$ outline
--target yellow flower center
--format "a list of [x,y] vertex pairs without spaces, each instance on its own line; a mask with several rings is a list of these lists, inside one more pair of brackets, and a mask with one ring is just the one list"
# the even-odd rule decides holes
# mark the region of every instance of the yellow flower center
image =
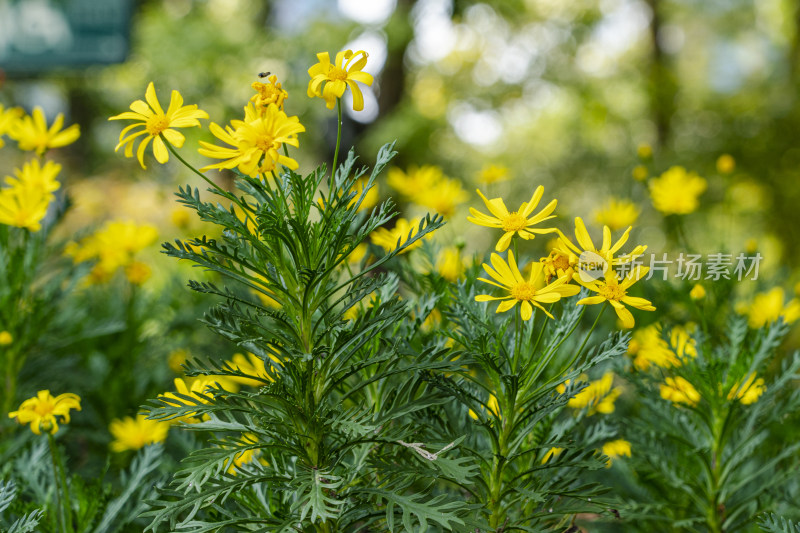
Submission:
[[333,81],[339,80],[340,81],[345,81],[347,78],[347,71],[344,70],[338,67],[333,67],[329,73],[328,78]]
[[626,291],[619,285],[613,284],[615,285],[607,285],[600,287],[599,294],[608,300],[616,300],[618,301],[626,295]]
[[557,269],[562,270],[566,270],[570,267],[569,260],[569,256],[562,254],[558,254],[553,259],[553,266]]
[[274,148],[278,148],[275,145],[275,141],[273,137],[266,135],[261,135],[257,140],[255,144],[257,148],[265,153]]
[[157,136],[169,127],[169,120],[163,115],[154,114],[154,115],[148,118],[145,125],[146,130],[149,134],[153,136]]
[[516,212],[512,212],[507,216],[502,219],[503,229],[506,232],[512,232],[519,231],[523,229],[527,226],[527,219],[523,216]]
[[536,293],[535,287],[531,284],[527,282],[523,282],[517,284],[511,288],[511,296],[517,300],[524,301],[529,301],[533,299]]

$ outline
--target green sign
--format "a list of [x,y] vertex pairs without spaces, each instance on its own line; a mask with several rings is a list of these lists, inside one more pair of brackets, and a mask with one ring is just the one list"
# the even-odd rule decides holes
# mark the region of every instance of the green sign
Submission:
[[61,67],[71,67],[122,62],[126,57],[129,45],[129,31],[133,0],[0,0],[0,70],[7,74],[32,74]]

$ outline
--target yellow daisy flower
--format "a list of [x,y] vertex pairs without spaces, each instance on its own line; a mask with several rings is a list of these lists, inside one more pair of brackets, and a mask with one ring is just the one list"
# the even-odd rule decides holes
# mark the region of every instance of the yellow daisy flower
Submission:
[[786,303],[784,291],[781,287],[776,287],[766,292],[757,294],[754,298],[752,303],[747,310],[748,318],[748,322],[751,328],[757,329],[765,325],[777,321],[781,316],[786,323],[794,323],[800,316],[800,301],[794,297]]
[[0,346],[5,346],[10,345],[13,341],[13,336],[8,331],[2,330],[4,331],[0,331]]
[[748,405],[756,402],[766,389],[763,378],[756,378],[756,374],[752,373],[741,384],[741,379],[734,384],[727,397],[728,400],[738,400],[744,405]]
[[594,219],[599,224],[607,226],[613,231],[618,230],[635,223],[640,213],[640,209],[632,201],[625,199],[610,198],[606,205],[602,208],[594,212]]
[[491,164],[484,167],[478,174],[478,182],[485,185],[508,180],[510,176],[510,168],[500,165]]
[[[418,233],[420,219],[416,218],[409,221],[404,218],[398,218],[393,229],[380,228],[376,229],[371,235],[371,239],[372,243],[382,247],[388,253],[394,250],[404,244]],[[399,253],[406,253],[413,249],[422,245],[422,240],[418,240]],[[425,238],[430,238],[433,233],[429,233]]]
[[43,193],[50,193],[54,192],[60,188],[61,184],[56,178],[62,168],[60,164],[50,161],[46,162],[42,167],[38,159],[34,159],[25,163],[21,169],[14,169],[15,177],[9,176],[5,176],[5,183],[9,186],[13,187],[18,186],[32,188]]
[[687,172],[683,167],[674,166],[657,178],[651,179],[649,185],[651,198],[654,208],[665,215],[676,214],[688,214],[694,212],[699,206],[699,197],[705,190],[707,186],[707,181],[693,172]]
[[9,188],[0,189],[0,224],[27,229],[33,232],[41,231],[41,221],[45,218],[49,204],[53,197],[51,194],[29,187],[16,186]]
[[[607,274],[612,266],[629,262],[643,254],[647,247],[641,245],[637,246],[630,253],[615,258],[614,256],[628,240],[632,227],[629,226],[617,242],[612,244],[611,229],[607,226],[603,226],[603,238],[601,247],[597,249],[581,217],[575,217],[575,234],[578,245],[577,246],[559,230],[560,243],[559,250],[570,250],[577,258],[592,258],[593,254],[598,256],[603,262],[603,273]],[[583,276],[578,276],[587,282],[591,279]]]
[[[181,378],[175,378],[174,381],[176,392],[184,396],[190,397],[200,404],[209,404],[211,400],[205,399],[202,395],[211,397],[211,392],[206,389],[216,388],[216,382],[221,380],[205,377],[194,379],[188,383]],[[168,392],[157,397],[173,406],[196,405],[178,396],[173,392]],[[188,424],[198,423],[197,413],[189,413],[183,416],[170,420],[171,423],[184,422]]]
[[48,390],[42,390],[37,393],[37,396],[24,401],[17,411],[9,412],[9,417],[21,424],[30,424],[31,431],[39,436],[42,431],[54,434],[59,430],[58,421],[65,424],[70,422],[69,409],[81,410],[80,399],[76,394],[66,393],[53,397]]
[[657,324],[652,324],[644,328],[639,329],[634,333],[629,345],[627,353],[633,357],[633,365],[637,370],[646,371],[652,366],[663,368],[668,368],[682,365],[684,361],[697,356],[696,341],[690,336],[687,328],[675,325],[670,332],[669,343],[663,338],[661,327]]
[[450,282],[455,283],[458,279],[462,277],[468,263],[463,259],[460,248],[453,246],[443,248],[440,252],[435,265],[437,272],[445,279]]
[[610,467],[612,463],[612,460],[623,456],[631,457],[631,443],[623,439],[618,439],[616,440],[607,442],[602,447],[602,453],[607,456],[608,456],[609,460],[606,466]]
[[[586,415],[590,416],[596,413],[609,414],[615,411],[615,400],[621,393],[620,387],[612,387],[613,383],[613,373],[607,372],[598,380],[589,382],[587,386],[584,388],[568,401],[568,406],[577,409],[589,408]],[[565,384],[561,384],[556,388],[558,392],[563,394],[566,390],[566,386],[569,382],[569,379]],[[587,379],[583,375],[582,380]]]
[[692,384],[682,377],[678,376],[674,378],[668,376],[665,380],[665,384],[660,385],[660,394],[662,398],[677,404],[683,403],[689,406],[695,406],[700,401],[701,397],[698,391],[694,388]]
[[109,118],[109,120],[134,120],[138,122],[124,128],[120,135],[120,141],[115,148],[115,152],[124,145],[126,157],[133,157],[133,145],[139,137],[144,136],[139,145],[137,152],[137,156],[142,168],[146,168],[144,161],[144,153],[148,144],[153,140],[153,153],[159,163],[166,163],[169,157],[169,153],[164,140],[174,147],[180,148],[185,141],[185,136],[173,128],[183,128],[200,126],[199,119],[207,119],[208,115],[205,111],[199,110],[197,105],[183,106],[183,96],[176,90],[172,91],[169,106],[165,114],[157,98],[153,82],[150,82],[146,90],[146,101],[136,100],[130,106],[131,110]]
[[335,63],[331,63],[329,52],[317,53],[318,63],[309,68],[308,73],[311,78],[307,91],[308,97],[319,97],[324,99],[328,108],[333,109],[337,98],[341,98],[348,86],[351,90],[353,95],[353,111],[363,111],[364,102],[362,93],[356,82],[371,86],[373,82],[373,76],[362,71],[367,62],[368,54],[364,51],[358,51],[354,53],[350,50],[337,52]]
[[58,114],[53,124],[48,129],[43,110],[38,106],[33,109],[32,115],[19,117],[10,124],[8,135],[17,141],[19,149],[27,151],[35,151],[40,157],[49,149],[61,147],[71,144],[80,137],[79,125],[73,125],[61,131],[64,121],[64,114]]
[[487,215],[473,208],[469,209],[471,216],[467,220],[481,226],[501,229],[505,232],[496,245],[496,252],[503,252],[508,248],[514,233],[526,240],[535,238],[536,234],[544,234],[556,232],[556,228],[531,228],[535,225],[555,217],[551,214],[556,208],[557,200],[553,200],[535,215],[533,213],[543,196],[544,188],[540,184],[534,192],[529,202],[524,202],[517,211],[509,212],[501,198],[488,199],[477,189],[487,208],[493,216]]
[[122,419],[113,419],[110,424],[109,429],[114,439],[109,446],[114,452],[135,451],[151,444],[163,442],[166,438],[170,425],[169,423],[157,420],[148,420],[144,415],[140,414],[134,418],[127,416]]
[[251,104],[245,107],[245,120],[234,120],[224,129],[212,122],[209,130],[220,140],[234,147],[221,147],[201,140],[199,153],[207,157],[226,160],[205,167],[200,170],[238,168],[240,172],[249,176],[272,172],[278,163],[294,171],[299,166],[295,160],[278,152],[285,145],[299,147],[297,135],[306,130],[296,116],[289,117],[274,104],[270,104],[261,113]]
[[645,311],[656,311],[651,302],[643,298],[628,296],[627,291],[632,285],[646,274],[649,268],[639,266],[620,282],[616,273],[612,269],[607,272],[604,280],[594,280],[590,282],[585,282],[578,277],[574,278],[580,284],[599,295],[584,298],[577,302],[577,305],[592,305],[607,302],[613,307],[624,328],[632,328],[635,323],[633,315],[623,304]]
[[6,108],[0,103],[0,149],[5,145],[5,143],[2,137],[10,132],[17,121],[24,113],[22,109],[18,107],[14,108]]
[[414,200],[420,193],[433,187],[441,181],[445,179],[443,171],[440,167],[433,165],[424,165],[420,167],[414,166],[410,166],[406,172],[394,166],[388,170],[386,182],[391,187],[398,191],[405,197]]
[[532,316],[534,306],[542,310],[549,318],[555,318],[540,304],[545,303],[555,303],[563,297],[573,296],[579,292],[579,287],[574,285],[568,285],[566,275],[549,284],[537,289],[541,284],[543,265],[537,262],[532,264],[529,279],[525,281],[519,270],[512,251],[509,251],[507,264],[498,254],[492,253],[490,259],[492,267],[484,263],[483,268],[494,281],[483,278],[477,279],[503,289],[509,293],[505,296],[497,297],[486,295],[476,295],[475,300],[481,302],[496,300],[503,300],[498,306],[496,313],[508,311],[519,302],[523,320],[529,320]]
[[418,204],[431,209],[446,218],[452,217],[457,206],[463,203],[468,199],[468,195],[463,189],[459,181],[450,179],[444,179],[429,188],[422,189],[415,195],[414,200]]

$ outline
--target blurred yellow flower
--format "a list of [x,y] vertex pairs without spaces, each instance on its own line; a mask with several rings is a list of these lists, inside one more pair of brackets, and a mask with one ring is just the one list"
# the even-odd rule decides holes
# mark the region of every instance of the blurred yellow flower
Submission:
[[652,148],[648,143],[640,143],[637,148],[637,156],[643,159],[647,159],[651,157],[653,153]]
[[142,168],[146,168],[144,161],[144,153],[148,144],[153,140],[153,152],[156,159],[159,163],[166,163],[169,158],[169,151],[164,141],[177,148],[181,148],[185,141],[184,135],[172,128],[183,128],[200,126],[199,119],[209,119],[207,112],[198,109],[197,105],[183,106],[183,96],[176,90],[172,91],[169,107],[165,113],[157,98],[153,82],[149,82],[145,95],[146,101],[136,100],[130,106],[131,110],[109,118],[109,120],[133,120],[138,122],[127,126],[121,132],[119,142],[115,148],[115,152],[121,147],[125,147],[125,157],[132,157],[135,141],[144,134],[137,151],[137,156]]
[[60,164],[49,161],[42,166],[37,158],[24,163],[22,170],[14,168],[14,177],[6,175],[5,180],[6,185],[12,187],[23,187],[30,188],[40,193],[52,193],[59,189],[61,184],[56,178],[62,168]]
[[277,82],[277,75],[271,75],[268,79],[268,83],[255,82],[251,85],[252,89],[256,91],[256,94],[252,96],[250,100],[255,105],[256,109],[264,109],[271,104],[275,104],[279,109],[283,110],[284,99],[288,98],[288,92],[281,88],[281,83]]
[[701,397],[697,390],[693,386],[692,384],[682,377],[677,376],[674,378],[668,376],[665,380],[665,384],[660,384],[660,394],[662,398],[676,404],[685,404],[689,406],[695,406],[700,401]]
[[602,447],[602,453],[608,457],[607,467],[610,467],[614,458],[615,459],[624,456],[631,457],[631,443],[623,439],[618,439],[616,440],[607,442]]
[[507,250],[515,234],[526,240],[535,238],[536,234],[544,234],[557,232],[556,228],[533,228],[534,225],[556,217],[552,213],[557,205],[557,200],[553,200],[537,213],[532,215],[543,195],[544,189],[541,185],[536,188],[529,202],[523,202],[518,211],[509,212],[501,198],[487,199],[478,189],[477,191],[492,216],[487,215],[473,208],[469,209],[471,216],[466,219],[475,224],[486,227],[502,229],[505,233],[499,240],[495,249],[498,253]]
[[604,280],[594,280],[590,282],[586,282],[577,277],[573,278],[581,285],[598,294],[598,295],[584,298],[577,302],[577,305],[592,305],[607,302],[613,307],[624,328],[628,329],[633,327],[635,323],[633,314],[622,304],[626,304],[637,309],[647,311],[655,311],[656,309],[649,300],[643,298],[628,296],[627,292],[629,288],[646,274],[649,268],[638,266],[621,281],[620,283],[616,271],[610,270],[606,273]]
[[597,223],[608,227],[613,231],[615,231],[631,225],[635,223],[640,213],[640,209],[632,201],[625,199],[610,198],[607,204],[602,208],[594,211],[594,218]]
[[458,279],[462,277],[466,269],[467,263],[462,256],[459,247],[451,246],[441,250],[437,259],[435,267],[438,273],[445,279],[450,282],[455,283]]
[[13,341],[13,336],[8,331],[2,330],[4,331],[0,331],[0,346],[5,346],[10,345]]
[[129,280],[133,283],[140,283],[149,278],[150,272],[149,266],[136,262],[133,257],[140,251],[155,242],[158,237],[158,232],[154,225],[146,224],[138,224],[132,221],[109,221],[100,230],[78,242],[71,242],[65,247],[65,252],[76,263],[92,260],[98,261],[92,276],[92,281],[97,282],[105,281],[111,277],[118,268],[124,268]]
[[723,154],[719,156],[716,162],[716,166],[717,170],[720,174],[728,174],[732,173],[735,169],[736,163],[735,159],[729,154]]
[[[266,371],[264,361],[259,357],[251,353],[246,356],[240,353],[235,353],[230,361],[226,361],[227,365],[233,369],[249,375],[262,378],[268,381],[273,381]],[[252,387],[261,387],[267,383],[258,379],[234,376],[226,376],[226,378],[235,383]],[[278,360],[272,357],[273,361],[279,364]]]
[[[486,410],[497,418],[501,418],[501,414],[499,409],[498,400],[494,394],[491,393],[486,405]],[[469,416],[475,420],[479,420],[479,415],[470,408],[468,411]]]
[[17,186],[0,189],[0,224],[27,229],[35,233],[41,229],[41,222],[45,217],[53,195],[30,187]]
[[424,165],[420,167],[410,166],[406,172],[396,167],[389,168],[387,175],[387,184],[399,192],[405,197],[414,200],[421,191],[429,190],[445,178],[441,168],[433,165]]
[[[568,401],[568,406],[577,409],[581,409],[588,408],[587,415],[590,416],[596,413],[607,414],[614,412],[615,408],[614,402],[621,393],[620,387],[612,387],[613,383],[613,373],[607,372],[598,380],[589,382],[587,386],[584,388]],[[566,391],[566,386],[569,382],[569,380],[564,384],[557,386],[557,391],[562,394]],[[585,376],[581,377],[585,380]]]
[[368,54],[364,51],[358,51],[354,53],[350,50],[337,52],[335,63],[331,63],[329,52],[317,53],[318,63],[309,68],[308,72],[311,79],[309,83],[307,93],[308,97],[319,97],[324,99],[328,108],[333,109],[337,99],[342,97],[347,87],[351,89],[353,97],[353,110],[362,111],[364,104],[363,96],[357,82],[370,86],[373,82],[373,76],[363,71],[367,62]]
[[[404,218],[398,218],[393,229],[379,228],[374,231],[371,236],[372,243],[382,247],[388,253],[394,250],[407,242],[411,238],[417,235],[419,228],[420,219],[416,218],[409,221]],[[422,239],[415,242],[399,253],[406,253],[413,249],[422,245]],[[430,233],[425,237],[429,239],[433,235]]]
[[413,198],[414,202],[431,209],[446,218],[452,217],[457,206],[465,202],[468,198],[466,191],[464,191],[459,181],[450,179],[443,179],[431,187],[420,190]]
[[564,448],[558,447],[551,447],[545,454],[541,460],[541,464],[545,464],[550,461],[551,458],[557,457],[563,452]]
[[125,265],[124,270],[127,280],[134,285],[141,285],[150,278],[152,274],[152,270],[149,265],[143,262],[134,260]]
[[[180,406],[204,404],[211,404],[212,392],[206,389],[216,388],[217,379],[203,377],[192,380],[189,384],[181,378],[175,378],[174,381],[176,392],[169,392],[159,395],[157,399],[164,401],[172,406]],[[196,413],[191,412],[179,417],[168,421],[171,423],[183,422],[189,424],[201,422]],[[190,397],[194,401],[190,401],[180,397],[177,394]],[[203,418],[208,417],[205,414]]]
[[644,181],[649,177],[649,172],[646,166],[638,165],[633,168],[631,175],[637,181]]
[[186,228],[189,224],[191,220],[190,214],[186,208],[182,207],[176,207],[171,211],[170,216],[171,223],[180,228]]
[[785,295],[784,290],[780,287],[776,287],[766,292],[757,294],[754,298],[752,303],[747,310],[748,318],[748,322],[751,328],[756,329],[768,324],[777,321],[781,316],[786,323],[794,323],[800,316],[800,300],[793,298],[785,304]]
[[496,313],[508,311],[519,302],[522,319],[529,320],[532,316],[534,306],[543,311],[549,318],[555,318],[540,304],[545,303],[555,303],[563,297],[573,296],[579,292],[580,287],[567,284],[568,280],[566,275],[549,284],[539,288],[542,284],[542,277],[543,265],[538,262],[532,263],[530,275],[527,281],[522,277],[512,251],[508,251],[508,262],[503,261],[498,254],[492,253],[490,259],[492,267],[484,263],[483,268],[494,281],[484,278],[477,279],[500,288],[507,292],[505,296],[496,297],[488,295],[476,295],[475,300],[481,302],[497,300],[503,300],[497,307]]
[[478,182],[485,185],[508,180],[510,176],[510,169],[502,165],[491,164],[484,167],[478,174]]
[[21,424],[30,424],[30,428],[33,433],[39,435],[43,431],[54,434],[59,430],[58,421],[65,424],[70,422],[69,409],[81,410],[80,397],[71,393],[66,393],[53,397],[48,390],[40,390],[35,397],[25,400],[17,411],[9,412],[9,417]]
[[702,285],[698,283],[693,286],[689,293],[690,298],[694,300],[699,300],[704,298],[707,294],[705,289]]
[[637,370],[646,371],[653,365],[660,368],[667,368],[679,366],[689,357],[697,357],[696,342],[689,334],[687,328],[675,325],[670,332],[669,343],[663,338],[661,328],[657,323],[635,331],[628,347],[628,355],[633,356],[633,365]]
[[297,135],[305,131],[297,116],[289,117],[276,105],[270,104],[260,112],[251,104],[245,106],[245,120],[234,120],[224,129],[215,123],[211,123],[209,129],[216,138],[233,147],[219,146],[200,140],[201,147],[198,151],[203,156],[224,161],[203,167],[201,171],[212,169],[237,169],[245,175],[254,176],[258,173],[270,173],[280,164],[292,170],[298,169],[298,162],[278,151],[285,145],[299,147]]
[[40,157],[49,149],[61,147],[71,144],[79,138],[80,134],[79,126],[75,124],[61,131],[64,121],[64,114],[58,114],[52,126],[48,129],[43,110],[37,105],[30,116],[26,115],[19,117],[11,122],[8,132],[8,136],[17,141],[19,149],[27,151],[35,151]]
[[12,108],[6,108],[0,103],[0,149],[4,146],[5,142],[2,136],[9,134],[16,122],[24,113],[23,109],[18,107]]
[[740,379],[734,385],[727,396],[727,400],[739,400],[742,404],[747,405],[756,402],[766,389],[763,378],[757,378],[754,373],[747,376],[742,384]]
[[131,417],[127,416],[122,419],[113,419],[110,424],[109,429],[114,439],[109,446],[114,452],[135,451],[154,443],[162,443],[166,438],[170,425],[169,423],[157,420],[148,420],[143,414],[138,414],[135,419]]
[[182,373],[183,371],[182,365],[188,360],[189,353],[186,349],[179,348],[172,351],[168,356],[168,365],[171,370],[176,373]]
[[689,214],[695,211],[699,205],[699,197],[707,188],[707,181],[693,172],[687,172],[683,167],[675,166],[664,172],[660,177],[651,179],[649,185],[652,202],[655,209],[665,215],[676,214]]
[[[232,462],[228,467],[227,460],[223,467],[227,466],[226,472],[232,475],[236,475],[238,469],[245,465],[257,460],[263,464],[267,464],[266,461],[260,458],[261,454],[261,450],[257,448],[252,448],[241,451],[235,454]],[[240,443],[247,446],[252,445],[256,445],[259,443],[258,438],[255,434],[249,432],[241,435]]]

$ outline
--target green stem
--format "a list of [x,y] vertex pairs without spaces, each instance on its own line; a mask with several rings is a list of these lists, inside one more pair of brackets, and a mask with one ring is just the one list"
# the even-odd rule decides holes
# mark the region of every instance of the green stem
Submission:
[[48,441],[53,468],[53,473],[55,485],[55,504],[58,509],[58,516],[60,524],[60,532],[65,533],[72,532],[71,521],[69,510],[70,503],[65,474],[63,465],[58,458],[59,457],[56,444],[55,439],[51,433],[47,432]]
[[335,150],[331,172],[331,178],[335,180],[335,175],[336,171],[342,133],[342,113],[341,98],[337,98],[337,137]]
[[712,414],[712,431],[711,466],[710,470],[711,474],[711,485],[708,496],[708,507],[706,511],[708,527],[711,533],[722,533],[724,517],[721,514],[720,510],[721,502],[719,501],[720,491],[720,479],[722,471],[723,437],[725,430],[725,425],[727,416],[721,416],[717,409],[713,409]]
[[171,144],[164,138],[162,133],[162,139],[171,153],[186,167],[199,176],[216,190],[222,196],[232,201],[241,208],[245,217],[249,219],[248,211],[252,211],[247,206],[243,205],[241,201],[234,195],[225,190],[194,167],[181,157]]

